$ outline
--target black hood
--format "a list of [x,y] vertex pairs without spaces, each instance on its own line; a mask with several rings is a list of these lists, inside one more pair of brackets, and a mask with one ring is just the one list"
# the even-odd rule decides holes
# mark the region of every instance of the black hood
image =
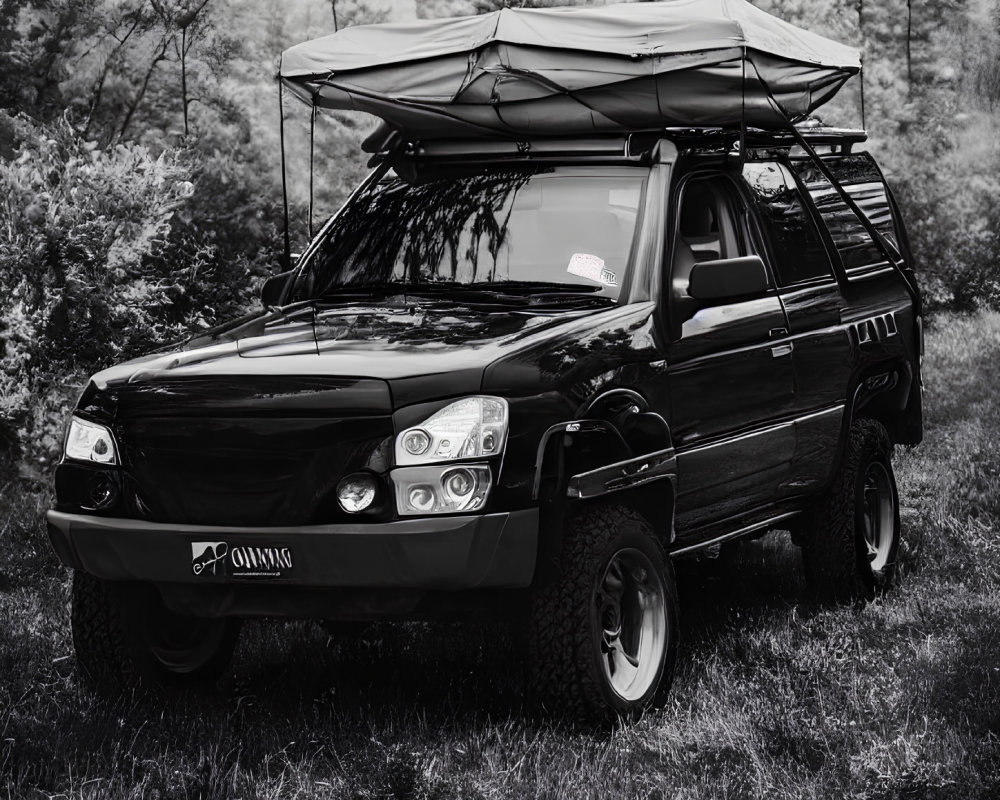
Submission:
[[565,311],[485,310],[441,302],[413,302],[396,305],[345,305],[334,307],[300,306],[261,315],[189,340],[178,348],[129,361],[96,374],[93,379],[98,390],[117,386],[204,379],[278,379],[289,376],[363,378],[387,381],[393,389],[395,405],[481,390],[484,370],[496,362],[536,348],[546,341],[602,328],[605,315],[620,316],[622,307]]

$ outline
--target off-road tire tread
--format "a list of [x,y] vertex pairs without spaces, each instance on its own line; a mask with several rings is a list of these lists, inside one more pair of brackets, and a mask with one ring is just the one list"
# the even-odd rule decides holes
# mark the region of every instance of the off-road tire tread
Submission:
[[77,570],[73,573],[71,612],[72,635],[77,663],[81,676],[90,687],[102,693],[115,693],[138,683],[139,676],[135,669],[121,625],[115,600],[107,583],[83,571]]
[[[97,578],[78,569],[73,576],[71,611],[72,636],[79,670],[85,683],[101,695],[116,696],[128,691],[138,691],[155,694],[165,689],[198,689],[212,686],[227,669],[237,642],[240,625],[240,620],[229,620],[222,644],[211,659],[193,672],[181,674],[166,669],[138,650],[123,620],[120,608],[122,603],[142,601],[139,597],[120,596],[127,588]],[[153,591],[152,587],[135,587]]]
[[559,576],[535,591],[528,630],[529,646],[529,693],[532,705],[546,713],[583,721],[614,722],[621,715],[609,706],[601,691],[600,678],[594,666],[590,641],[590,612],[595,572],[601,568],[600,556],[626,526],[633,526],[645,535],[658,553],[662,562],[670,636],[660,686],[660,698],[671,683],[676,653],[677,609],[676,591],[671,562],[659,544],[649,523],[637,511],[621,506],[595,506],[584,510],[573,517],[565,531]]
[[863,469],[870,458],[882,456],[892,475],[891,464],[893,446],[885,427],[876,420],[864,418],[854,422],[850,429],[843,458],[832,485],[825,495],[814,507],[802,538],[803,560],[809,585],[818,600],[825,603],[869,600],[890,586],[895,565],[892,560],[878,575],[860,564],[856,526],[856,482],[859,469]]

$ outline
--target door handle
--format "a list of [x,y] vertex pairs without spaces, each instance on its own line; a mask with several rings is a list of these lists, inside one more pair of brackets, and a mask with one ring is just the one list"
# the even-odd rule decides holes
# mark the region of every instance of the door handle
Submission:
[[771,347],[771,353],[773,358],[780,358],[790,356],[793,351],[793,346],[790,342]]

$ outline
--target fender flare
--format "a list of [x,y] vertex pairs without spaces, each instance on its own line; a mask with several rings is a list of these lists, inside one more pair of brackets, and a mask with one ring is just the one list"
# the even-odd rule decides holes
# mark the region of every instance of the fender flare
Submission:
[[[912,368],[905,360],[891,359],[869,367],[852,378],[845,406],[841,432],[830,477],[824,485],[825,490],[834,479],[843,458],[849,431],[855,420],[869,415],[860,413],[874,401],[888,394],[904,389],[903,393],[908,404],[915,387],[919,392],[919,384],[915,379]],[[885,420],[874,414],[872,418],[885,424]]]
[[[652,412],[635,410],[630,416],[651,415],[661,422],[666,438],[653,442],[649,452],[635,454],[617,424],[609,420],[596,418],[575,419],[550,426],[542,435],[537,451],[531,499],[539,503],[542,518],[537,580],[546,581],[558,571],[566,519],[583,503],[620,503],[636,509],[649,521],[666,552],[674,539],[674,499],[676,495],[677,465],[676,453],[669,436],[669,428],[663,418]],[[602,464],[583,467],[573,463],[573,456],[568,456],[566,443],[581,437],[608,437],[605,442],[626,457],[610,458]],[[543,476],[555,476],[555,483],[547,493],[542,490]]]

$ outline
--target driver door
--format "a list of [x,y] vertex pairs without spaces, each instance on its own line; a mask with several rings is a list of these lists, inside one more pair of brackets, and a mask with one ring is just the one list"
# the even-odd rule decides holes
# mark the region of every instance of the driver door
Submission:
[[678,460],[676,522],[679,539],[697,538],[697,528],[763,508],[777,500],[795,448],[793,347],[788,337],[788,323],[771,275],[766,290],[709,302],[696,300],[688,294],[691,272],[699,262],[731,259],[756,254],[748,227],[746,206],[736,185],[721,172],[692,175],[682,182],[671,250],[668,313],[676,338],[668,347],[668,384],[670,424]]

